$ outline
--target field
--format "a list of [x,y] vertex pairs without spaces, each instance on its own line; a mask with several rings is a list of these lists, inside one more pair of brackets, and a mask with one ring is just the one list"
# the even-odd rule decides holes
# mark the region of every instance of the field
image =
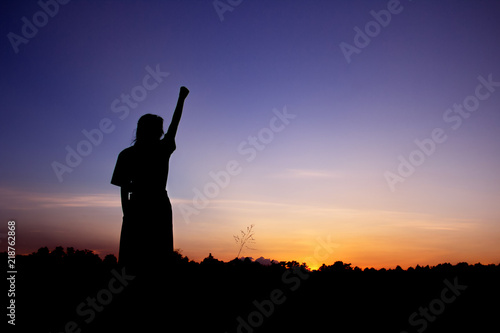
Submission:
[[248,259],[223,262],[209,256],[199,264],[179,254],[170,262],[158,263],[156,267],[142,267],[136,273],[118,265],[114,256],[108,256],[102,259],[91,251],[58,248],[52,251],[42,248],[33,254],[16,258],[18,270],[16,285],[16,328],[24,332],[126,332],[131,331],[152,332],[385,332],[486,332],[497,327],[500,291],[499,285],[500,265],[441,264],[434,267],[420,267],[390,270],[360,269],[341,262],[312,271],[296,262],[285,262],[264,266]]

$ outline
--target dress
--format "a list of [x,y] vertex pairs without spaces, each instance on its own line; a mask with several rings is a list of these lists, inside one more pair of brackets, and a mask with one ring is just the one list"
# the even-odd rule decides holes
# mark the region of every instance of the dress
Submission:
[[111,183],[129,191],[128,202],[128,209],[124,212],[120,241],[119,259],[120,263],[133,269],[140,270],[144,267],[156,266],[167,260],[173,251],[173,237],[172,208],[169,198],[165,189],[167,181],[170,156],[176,148],[174,138],[165,137],[161,140],[152,142],[138,143],[125,149],[119,154],[112,178]]

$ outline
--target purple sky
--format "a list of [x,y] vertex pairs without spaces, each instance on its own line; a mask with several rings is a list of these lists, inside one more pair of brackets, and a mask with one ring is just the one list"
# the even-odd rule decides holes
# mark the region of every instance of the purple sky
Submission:
[[[255,223],[255,250],[245,250],[243,255],[286,260],[319,261],[313,256],[322,236],[335,244],[335,251],[321,261],[343,260],[361,266],[385,266],[427,264],[448,261],[499,262],[500,203],[500,63],[500,4],[495,1],[245,1],[218,15],[211,1],[71,1],[55,10],[54,1],[42,1],[54,17],[44,14],[37,1],[6,1],[0,3],[2,33],[0,81],[3,107],[0,122],[1,181],[0,186],[0,231],[5,232],[8,219],[18,221],[18,253],[31,252],[42,246],[70,246],[93,249],[102,254],[117,253],[121,218],[118,189],[109,184],[118,153],[131,143],[138,118],[147,112],[163,115],[167,128],[181,84],[191,89],[177,136],[177,151],[172,155],[168,191],[174,206],[175,247],[182,248],[184,254],[198,260],[211,253],[224,261],[237,255],[232,235]],[[57,176],[52,165],[66,165],[67,147],[87,153],[72,169]],[[340,45],[357,46],[357,51],[346,57]],[[86,138],[82,131],[93,133],[95,144],[82,143]],[[25,24],[39,23],[36,34]],[[96,134],[100,125],[110,133]],[[368,35],[355,37],[359,29]],[[225,170],[230,163],[233,174]]]

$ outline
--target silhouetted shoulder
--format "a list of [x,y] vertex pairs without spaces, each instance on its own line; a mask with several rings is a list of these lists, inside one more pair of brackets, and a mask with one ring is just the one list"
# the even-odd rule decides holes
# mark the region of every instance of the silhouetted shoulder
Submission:
[[134,150],[135,146],[131,146],[121,151],[118,156],[115,168],[111,180],[111,184],[118,186],[122,186],[129,183],[131,179],[130,178],[130,168],[134,159]]

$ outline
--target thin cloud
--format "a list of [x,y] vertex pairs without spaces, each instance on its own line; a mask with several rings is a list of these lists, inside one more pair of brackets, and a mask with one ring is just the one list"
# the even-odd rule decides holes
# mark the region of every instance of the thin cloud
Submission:
[[381,226],[393,228],[416,229],[451,231],[469,230],[474,229],[477,225],[477,221],[469,219],[464,219],[442,218],[437,219],[429,215],[420,214],[420,215],[413,218],[409,218],[405,220],[383,225]]
[[59,193],[43,193],[9,189],[10,188],[0,188],[0,194],[1,202],[0,206],[2,209],[15,210],[27,210],[43,208],[57,208],[80,207],[120,207],[120,200],[118,196],[114,194],[85,194],[81,195],[77,194]]
[[341,178],[345,176],[345,174],[339,171],[330,170],[310,169],[286,169],[283,173],[276,175],[276,177],[281,178],[307,178],[312,179],[310,178],[323,179],[334,179]]

